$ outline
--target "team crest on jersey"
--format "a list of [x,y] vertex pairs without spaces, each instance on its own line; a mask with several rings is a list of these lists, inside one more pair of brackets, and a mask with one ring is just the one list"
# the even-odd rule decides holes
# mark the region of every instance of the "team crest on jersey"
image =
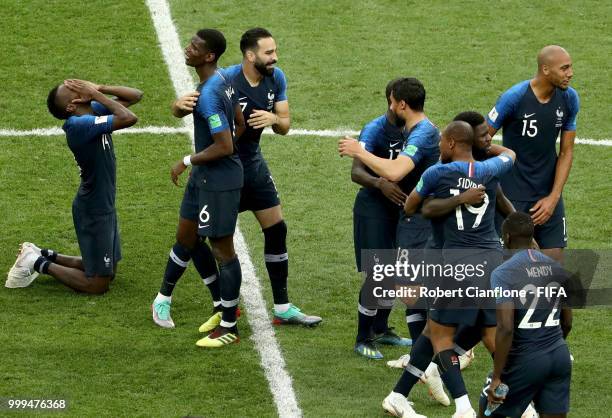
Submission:
[[234,94],[234,90],[232,86],[229,86],[225,91],[226,96],[231,100],[231,99]]
[[564,113],[561,109],[562,108],[558,108],[556,111],[557,120],[556,121],[555,127],[557,127],[557,128],[562,126]]
[[275,96],[274,92],[270,91],[269,91],[267,96],[268,98],[268,103],[267,107],[269,111],[270,110],[273,108]]

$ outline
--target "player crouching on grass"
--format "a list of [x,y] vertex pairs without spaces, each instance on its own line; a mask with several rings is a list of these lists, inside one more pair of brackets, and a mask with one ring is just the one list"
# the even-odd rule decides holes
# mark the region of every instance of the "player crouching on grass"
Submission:
[[[138,119],[127,107],[140,101],[142,97],[142,91],[127,87],[98,85],[88,81],[78,80],[66,80],[50,91],[47,100],[48,111],[54,116],[65,121],[62,128],[66,133],[67,143],[74,156],[80,172],[81,182],[72,206],[73,220],[80,249],[81,257],[63,255],[49,249],[41,249],[32,243],[24,242],[15,263],[9,272],[5,286],[9,288],[28,287],[40,273],[51,275],[67,286],[77,291],[90,294],[102,294],[109,290],[109,285],[115,274],[117,263],[121,258],[120,241],[115,204],[116,180],[116,163],[111,132],[134,125]],[[114,95],[115,99],[108,98],[105,94]]]

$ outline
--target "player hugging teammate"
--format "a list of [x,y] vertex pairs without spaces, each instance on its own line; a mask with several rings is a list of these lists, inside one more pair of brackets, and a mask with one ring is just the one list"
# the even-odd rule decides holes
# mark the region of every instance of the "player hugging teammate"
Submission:
[[[538,53],[538,72],[534,78],[517,84],[502,95],[486,119],[476,112],[461,112],[444,130],[440,143],[441,161],[425,170],[415,188],[405,192],[405,214],[409,217],[419,213],[432,221],[432,232],[428,247],[441,250],[440,255],[448,263],[486,261],[487,269],[485,284],[505,290],[525,290],[534,280],[524,272],[535,266],[551,273],[537,285],[559,286],[563,279],[562,250],[567,244],[566,222],[561,194],[570,171],[579,103],[577,93],[568,86],[573,74],[570,56],[561,46],[547,46]],[[459,356],[482,340],[494,359],[494,369],[480,400],[480,416],[536,417],[563,417],[569,410],[570,357],[564,340],[572,326],[570,308],[547,305],[533,311],[528,304],[541,304],[536,294],[527,301],[501,297],[496,299],[497,309],[486,308],[450,309],[435,301],[430,307],[427,324],[422,334],[415,340],[410,354],[401,363],[405,369],[395,388],[383,401],[383,408],[394,416],[420,418],[406,398],[418,380],[431,380],[431,362],[455,401],[456,411],[452,418],[475,417],[460,371]],[[371,181],[371,187],[400,179],[409,171],[401,170],[401,161],[392,154],[384,160],[369,153],[368,144],[362,149],[349,138],[339,141],[339,152],[360,161],[386,180]],[[504,218],[502,238],[506,248],[515,254],[503,264],[499,237],[495,227],[495,211]],[[503,129],[503,146],[491,145],[491,137],[499,129]],[[450,403],[441,388],[434,397],[446,406]],[[389,190],[384,194],[391,201],[403,198],[397,191]],[[555,142],[561,136],[560,153],[556,153]],[[459,257],[455,251],[460,249],[468,251]],[[370,348],[371,358],[381,358]],[[508,393],[502,393],[502,383],[508,387]],[[390,110],[397,109],[396,105],[390,102]],[[532,249],[535,240],[540,249]]]

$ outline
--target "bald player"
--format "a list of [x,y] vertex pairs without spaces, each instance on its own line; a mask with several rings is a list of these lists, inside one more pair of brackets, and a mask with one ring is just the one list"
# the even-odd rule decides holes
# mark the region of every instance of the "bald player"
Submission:
[[[531,214],[535,227],[535,238],[543,253],[561,262],[563,258],[563,250],[567,245],[567,226],[562,195],[563,188],[568,178],[572,164],[574,143],[576,132],[576,116],[579,110],[579,98],[576,92],[569,84],[573,76],[572,60],[567,51],[560,46],[550,45],[543,48],[538,55],[538,71],[533,79],[520,82],[503,93],[487,117],[490,136],[494,135],[499,129],[503,129],[503,145],[516,152],[517,161],[510,173],[502,178],[502,188],[517,210]],[[555,143],[560,134],[560,149],[558,155]]]
[[[407,215],[414,214],[426,197],[445,198],[460,195],[473,188],[483,188],[485,193],[481,204],[460,203],[455,210],[436,220],[438,224],[434,229],[443,230],[444,241],[443,250],[445,264],[482,264],[486,281],[491,270],[501,263],[501,247],[494,224],[496,194],[500,176],[509,171],[514,163],[515,155],[510,149],[496,157],[481,162],[474,159],[472,152],[474,141],[474,131],[468,123],[463,121],[453,121],[445,128],[440,141],[440,162],[425,171],[416,187],[407,198],[404,208]],[[383,408],[394,416],[420,418],[407,401],[406,396],[420,379],[432,359],[438,366],[441,377],[455,401],[456,411],[452,418],[474,418],[476,414],[470,403],[465,385],[461,375],[458,358],[454,348],[454,335],[458,326],[477,326],[482,315],[475,302],[464,309],[448,309],[444,306],[449,300],[437,299],[432,304],[426,329],[413,346],[409,363],[393,390],[383,401]],[[461,287],[479,285],[475,278],[448,278],[445,288],[456,286],[461,282]],[[458,259],[456,250],[470,249],[469,255],[464,251]]]

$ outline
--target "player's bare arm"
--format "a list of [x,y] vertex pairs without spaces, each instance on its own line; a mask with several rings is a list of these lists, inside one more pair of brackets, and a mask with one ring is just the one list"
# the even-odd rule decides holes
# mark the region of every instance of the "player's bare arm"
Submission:
[[564,340],[568,338],[567,337],[571,331],[572,327],[573,319],[573,314],[571,308],[567,307],[561,308],[560,319],[560,324],[562,331]]
[[533,220],[535,225],[541,225],[547,222],[552,215],[557,205],[570,172],[573,160],[573,154],[576,132],[574,131],[562,131],[560,139],[560,149],[558,159],[556,164],[555,177],[551,193],[547,196],[537,201],[535,205],[530,210]]
[[401,154],[394,160],[380,158],[369,152],[362,147],[356,139],[346,136],[338,142],[338,151],[341,156],[347,156],[358,159],[380,176],[385,178],[393,182],[397,182],[404,178],[415,167],[414,163],[410,157]]
[[397,184],[398,183],[391,182],[384,178],[371,175],[366,169],[366,167],[359,159],[354,159],[351,172],[351,180],[360,185],[369,188],[375,188],[381,190],[384,196],[399,206],[403,205],[406,199],[406,195]]
[[103,93],[96,89],[94,84],[90,82],[84,82],[80,80],[69,79],[71,80],[65,80],[64,84],[71,90],[79,94],[79,98],[74,99],[72,103],[88,103],[94,100],[105,106],[113,115],[113,131],[129,127],[137,123],[138,119],[136,115],[118,101],[112,100]]
[[458,206],[463,204],[476,205],[480,204],[483,202],[485,194],[485,188],[481,186],[476,188],[470,188],[466,190],[458,195],[447,198],[434,198],[426,199],[422,206],[421,211],[422,215],[426,218],[435,218],[443,216],[453,211]]
[[516,161],[516,153],[512,150],[508,148],[498,144],[492,144],[489,149],[488,152],[488,156],[493,157],[498,156],[502,154],[505,154],[512,158],[513,161]]
[[118,86],[98,85],[98,91],[106,95],[110,95],[115,96],[114,100],[122,104],[123,106],[128,107],[133,105],[137,103],[141,100],[143,96],[143,92],[140,90],[135,88],[124,86]]
[[245,131],[246,129],[246,124],[243,113],[242,114],[241,108],[239,104],[236,104],[234,111],[235,115],[234,119],[235,129],[234,134],[236,138],[240,138]]
[[411,216],[417,212],[423,201],[422,197],[415,189],[409,195],[405,202],[404,207],[404,211],[407,216]]
[[[234,146],[231,131],[228,129],[214,134],[211,136],[215,142],[200,152],[187,156],[183,159],[179,160],[171,169],[171,179],[174,184],[178,186],[178,178],[186,169],[190,165],[203,165],[209,162],[217,160],[230,155],[234,152]],[[186,164],[186,159],[189,158],[189,164]]]
[[192,92],[188,93],[174,101],[172,104],[171,109],[173,116],[180,118],[184,117],[192,113],[197,103],[198,98],[200,94],[197,90]]
[[488,390],[488,398],[490,402],[497,403],[503,402],[503,398],[496,397],[494,393],[501,382],[501,374],[507,362],[508,355],[510,351],[512,343],[514,331],[514,305],[511,301],[497,305],[496,316],[497,322],[495,346],[494,367],[492,381]]
[[110,95],[114,96],[113,100],[117,101],[126,107],[132,106],[140,101],[144,94],[141,90],[135,88],[124,86],[112,86],[99,84],[86,80],[73,79],[88,85],[98,91],[106,95]]
[[517,211],[511,202],[506,196],[503,191],[499,183],[497,187],[496,198],[496,209],[505,217]]

